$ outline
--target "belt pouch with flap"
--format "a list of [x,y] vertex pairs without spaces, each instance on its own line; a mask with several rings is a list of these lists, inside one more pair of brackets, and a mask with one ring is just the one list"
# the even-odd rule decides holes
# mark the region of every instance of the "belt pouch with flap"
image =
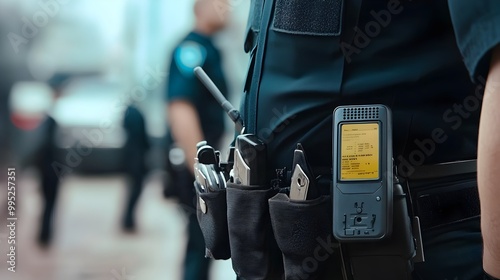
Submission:
[[263,279],[281,279],[282,271],[282,261],[280,257],[279,251],[272,235],[272,229],[269,214],[268,199],[274,195],[276,191],[264,186],[251,186],[228,183],[227,194],[227,202],[228,210],[227,214],[232,263],[235,273],[242,279],[250,279],[254,280]]
[[334,276],[335,272],[339,275],[340,271],[339,265],[340,261],[331,261],[338,257],[338,242],[333,238],[332,231],[332,201],[330,196],[324,195],[312,200],[298,201],[291,201],[286,194],[280,193],[269,200],[269,205],[272,224],[275,237],[279,247],[283,254],[285,271],[285,279],[289,280],[296,279],[323,279],[326,275],[334,277],[331,279],[342,279],[342,275]]
[[228,231],[227,216],[226,189],[223,189],[216,192],[200,192],[197,187],[197,216],[204,239],[206,248],[205,256],[208,258],[217,259],[229,259],[231,255],[230,252]]

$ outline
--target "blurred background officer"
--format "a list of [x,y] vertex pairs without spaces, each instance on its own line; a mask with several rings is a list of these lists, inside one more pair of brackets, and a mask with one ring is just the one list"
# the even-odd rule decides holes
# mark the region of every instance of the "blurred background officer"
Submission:
[[[254,65],[243,108],[248,132],[257,134],[268,145],[269,161],[268,180],[272,179],[276,168],[290,167],[295,144],[302,143],[315,170],[330,170],[332,163],[331,155],[332,149],[332,110],[339,105],[366,104],[380,103],[389,106],[393,113],[394,157],[401,175],[410,177],[419,166],[477,158],[479,112],[482,98],[481,88],[476,91],[464,66],[460,50],[476,83],[484,82],[485,72],[478,71],[488,65],[492,48],[499,42],[499,2],[492,0],[475,3],[470,1],[431,2],[405,1],[293,1],[276,0],[272,1],[254,1],[249,34],[246,46],[247,51],[256,49]],[[481,279],[483,274],[481,257],[482,251],[477,192],[475,186],[465,191],[438,189],[434,190],[438,195],[427,201],[435,208],[423,220],[423,233],[426,262],[416,264],[415,279]],[[488,224],[498,224],[498,215],[488,215]],[[489,157],[489,167],[497,166],[497,157]],[[439,213],[459,213],[450,220]],[[498,180],[485,179],[485,183],[498,185]],[[493,122],[498,123],[498,119],[491,119],[489,129],[493,129]],[[489,243],[498,251],[498,241]],[[332,176],[328,171],[314,175]],[[426,209],[418,202],[417,209]],[[496,269],[490,264],[491,274]],[[278,109],[280,116],[273,114]],[[492,169],[490,174],[499,174]]]
[[[45,246],[49,244],[52,238],[53,232],[52,234],[54,212],[59,190],[60,179],[52,164],[56,161],[56,150],[55,141],[57,126],[56,121],[51,117],[50,111],[42,125],[44,133],[43,142],[40,147],[35,160],[41,176],[41,183],[43,198],[45,203],[43,212],[39,237],[39,241],[40,245]],[[69,82],[70,76],[63,74],[55,74],[48,82],[49,86],[53,89],[54,98],[53,103],[60,97],[64,89],[65,85]]]
[[126,109],[123,125],[127,135],[124,151],[124,157],[125,171],[129,176],[128,181],[129,195],[123,219],[122,228],[127,231],[133,231],[135,228],[135,221],[134,212],[141,193],[143,184],[147,172],[146,161],[146,155],[150,147],[149,141],[146,132],[146,124],[142,113],[135,106],[131,105]]
[[[171,181],[177,191],[181,205],[190,209],[195,209],[195,194],[193,186],[194,178],[194,159],[196,155],[196,144],[204,139],[212,145],[217,146],[224,131],[223,112],[215,100],[194,75],[193,71],[196,66],[202,66],[223,93],[227,93],[226,83],[221,64],[221,55],[212,42],[211,36],[224,27],[227,13],[222,13],[218,8],[221,1],[211,0],[197,0],[194,9],[196,20],[195,29],[178,46],[174,51],[170,69],[167,92],[167,103],[168,121],[170,129],[170,144],[174,143],[184,151],[185,157],[185,166],[180,170],[173,172]],[[188,242],[184,268],[184,279],[194,280],[207,279],[207,275],[209,263],[205,256],[205,247],[203,239],[194,210],[188,212],[189,217],[188,228]]]

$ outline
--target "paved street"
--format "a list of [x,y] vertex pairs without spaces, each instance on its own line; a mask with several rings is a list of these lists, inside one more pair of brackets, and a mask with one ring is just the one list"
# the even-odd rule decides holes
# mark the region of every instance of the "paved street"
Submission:
[[[55,236],[51,247],[42,250],[35,242],[37,234],[42,203],[36,173],[28,171],[18,175],[18,185],[16,201],[18,208],[17,237],[16,273],[7,271],[7,231],[5,225],[6,217],[2,208],[0,236],[0,279],[5,280],[156,280],[164,279],[171,280],[181,279],[181,264],[186,238],[184,237],[185,219],[175,202],[163,198],[160,177],[158,173],[149,177],[137,210],[138,232],[133,234],[123,233],[119,227],[126,194],[125,179],[120,176],[74,176],[66,178],[61,187],[56,212]],[[218,280],[235,279],[229,261],[213,263],[211,271],[211,279]],[[2,192],[0,206],[4,207],[5,196]]]

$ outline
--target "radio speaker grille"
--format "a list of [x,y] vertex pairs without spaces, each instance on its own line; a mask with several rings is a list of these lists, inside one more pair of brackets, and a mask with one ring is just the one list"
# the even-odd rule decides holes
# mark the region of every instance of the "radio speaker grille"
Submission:
[[375,107],[354,107],[352,108],[344,108],[343,111],[343,120],[360,120],[375,119],[379,119],[379,108]]

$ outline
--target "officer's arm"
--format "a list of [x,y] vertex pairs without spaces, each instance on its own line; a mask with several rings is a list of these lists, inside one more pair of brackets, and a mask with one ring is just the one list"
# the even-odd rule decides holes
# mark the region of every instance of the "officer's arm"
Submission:
[[500,45],[494,51],[491,66],[488,77],[482,107],[479,137],[478,162],[478,179],[481,204],[481,213],[482,219],[481,223],[484,242],[484,258],[483,265],[486,272],[492,276],[500,279],[500,181],[500,131],[499,127],[500,123]]
[[168,103],[167,108],[169,123],[172,135],[175,141],[185,153],[187,166],[192,174],[194,174],[194,159],[196,156],[196,144],[203,140],[203,134],[200,123],[198,113],[192,104],[183,100],[177,100],[172,102]]

